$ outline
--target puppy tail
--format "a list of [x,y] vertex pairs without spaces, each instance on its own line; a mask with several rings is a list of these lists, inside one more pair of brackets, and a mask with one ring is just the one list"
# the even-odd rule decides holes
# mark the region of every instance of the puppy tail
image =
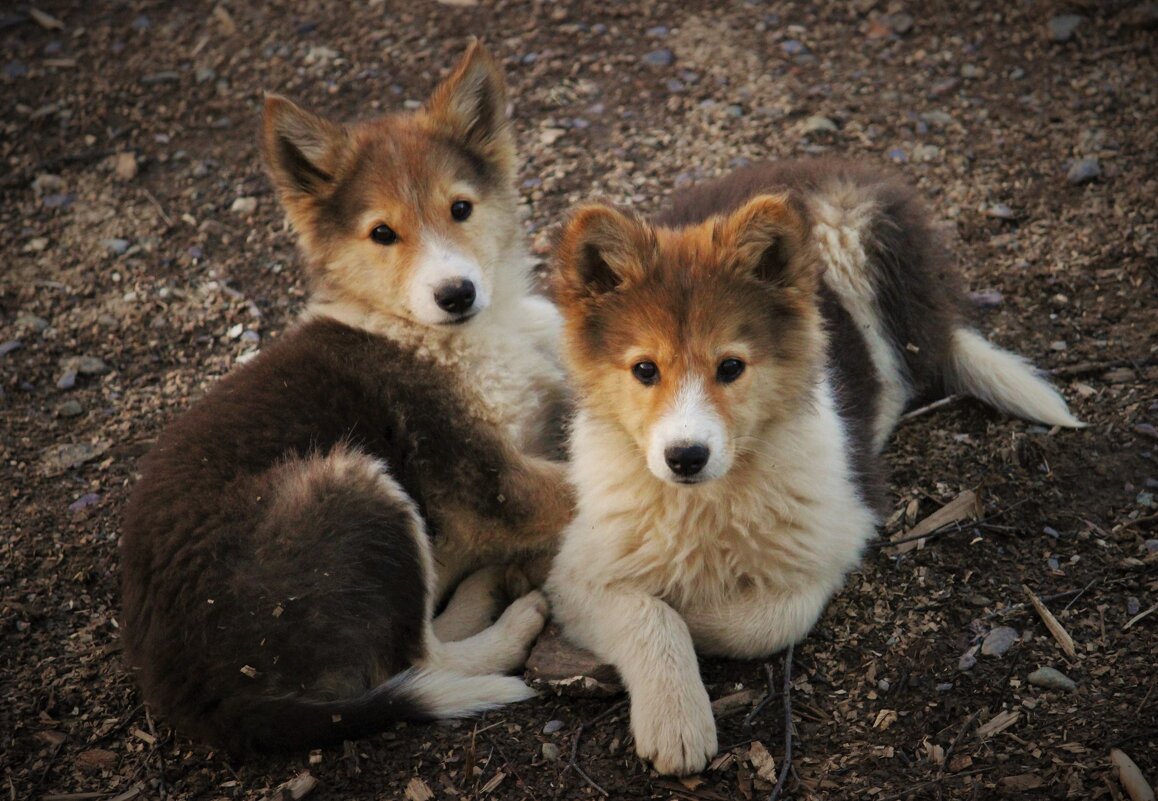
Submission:
[[953,332],[946,374],[947,390],[973,396],[1009,414],[1050,425],[1079,428],[1087,425],[1073,416],[1062,397],[1038,372],[1030,363],[1021,357],[993,345],[975,331],[965,328],[957,328]]
[[216,738],[235,754],[281,752],[307,749],[372,735],[384,730],[397,721],[424,722],[440,719],[472,716],[503,705],[528,699],[536,694],[517,677],[499,675],[468,675],[445,669],[410,668],[359,697],[332,701],[319,701],[295,696],[236,699],[219,719],[228,721]]

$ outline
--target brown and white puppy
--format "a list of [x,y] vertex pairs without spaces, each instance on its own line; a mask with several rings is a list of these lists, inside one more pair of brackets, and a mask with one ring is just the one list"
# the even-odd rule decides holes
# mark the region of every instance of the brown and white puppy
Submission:
[[[421,110],[348,126],[325,121],[276,96],[266,101],[262,147],[267,166],[301,242],[314,292],[303,321],[225,378],[165,431],[150,453],[126,513],[122,549],[125,646],[146,694],[185,733],[240,751],[304,748],[372,733],[397,720],[463,716],[532,695],[519,679],[501,675],[520,666],[547,613],[543,595],[532,591],[513,603],[491,627],[508,562],[551,552],[573,508],[563,466],[548,459],[554,408],[564,395],[562,368],[553,361],[559,318],[551,305],[531,295],[514,189],[515,159],[500,68],[477,43]],[[448,589],[469,573],[439,618],[431,612]]]
[[664,774],[701,771],[718,748],[714,721],[695,651],[741,658],[763,657],[805,637],[875,531],[884,479],[877,456],[907,403],[947,391],[969,393],[1013,414],[1062,426],[1080,426],[1062,399],[1019,358],[992,345],[963,323],[962,297],[911,190],[848,164],[800,162],[751,168],[677,196],[673,208],[652,224],[605,206],[582,207],[564,230],[557,251],[557,299],[564,318],[564,347],[580,409],[571,435],[572,477],[578,492],[578,516],[567,529],[547,585],[555,614],[570,637],[618,667],[631,697],[631,723],[638,752]]

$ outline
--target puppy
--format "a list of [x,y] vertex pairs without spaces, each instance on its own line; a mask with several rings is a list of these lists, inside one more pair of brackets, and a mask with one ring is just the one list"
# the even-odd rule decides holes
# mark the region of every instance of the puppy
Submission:
[[884,478],[877,457],[907,403],[949,391],[969,393],[1013,414],[1054,425],[1080,426],[1060,397],[1020,358],[995,347],[966,325],[956,283],[911,190],[848,164],[807,162],[749,168],[683,194],[652,224],[605,206],[584,206],[568,222],[557,248],[557,295],[564,321],[564,353],[579,397],[570,444],[579,505],[547,583],[555,614],[570,637],[618,667],[629,693],[636,750],[663,774],[700,772],[718,749],[713,715],[697,666],[696,651],[739,658],[763,657],[804,638],[859,557],[878,520]]
[[[164,432],[147,459],[125,515],[122,555],[125,648],[149,702],[163,709],[180,730],[237,752],[300,749],[367,735],[398,721],[468,715],[532,695],[519,679],[500,675],[519,666],[545,618],[546,600],[536,591],[517,599],[490,627],[507,562],[551,552],[574,504],[561,463],[545,460],[564,387],[562,367],[553,361],[560,321],[552,306],[531,294],[516,204],[514,147],[505,115],[506,94],[499,67],[480,45],[476,43],[421,110],[348,126],[324,120],[279,97],[266,98],[262,152],[307,262],[314,293],[301,321],[249,363],[234,370]],[[456,581],[480,568],[463,582],[440,618],[431,620],[434,607]]]

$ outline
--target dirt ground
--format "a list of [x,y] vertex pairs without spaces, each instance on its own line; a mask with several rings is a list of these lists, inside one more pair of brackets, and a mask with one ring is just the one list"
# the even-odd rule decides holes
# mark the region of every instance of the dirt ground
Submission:
[[[1088,429],[1056,432],[1002,417],[971,401],[953,403],[904,423],[889,450],[896,515],[883,535],[901,532],[969,489],[978,492],[983,513],[904,553],[875,546],[795,656],[794,762],[786,796],[795,799],[1124,799],[1108,755],[1120,747],[1158,782],[1158,613],[1158,480],[1158,225],[1156,5],[1118,0],[1058,2],[645,2],[314,0],[263,3],[138,0],[43,0],[32,15],[13,3],[0,10],[0,421],[0,490],[0,795],[15,799],[253,799],[282,797],[276,788],[307,770],[316,782],[309,799],[763,799],[785,747],[780,698],[744,724],[766,687],[765,663],[704,660],[703,673],[713,700],[748,690],[720,715],[721,758],[700,778],[680,783],[654,774],[633,755],[625,713],[613,700],[546,696],[476,721],[405,727],[341,748],[235,764],[150,717],[121,661],[118,627],[118,522],[138,459],[164,425],[237,361],[286,327],[305,297],[293,244],[260,166],[254,138],[263,89],[276,90],[335,117],[363,117],[421,100],[476,34],[506,62],[520,147],[528,239],[542,257],[549,230],[572,203],[595,194],[650,212],[690,182],[748,160],[830,152],[898,169],[928,201],[977,299],[979,325],[994,339],[1050,370]],[[1026,600],[1039,595],[1076,645],[1069,656]],[[1036,687],[1027,677],[1047,665],[1077,682],[1074,691]],[[1081,15],[1069,37],[1058,15]]]

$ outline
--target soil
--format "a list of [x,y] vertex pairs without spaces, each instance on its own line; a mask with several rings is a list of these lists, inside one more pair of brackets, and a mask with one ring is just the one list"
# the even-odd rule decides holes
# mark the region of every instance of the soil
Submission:
[[[275,3],[43,0],[33,15],[14,5],[0,10],[0,246],[0,402],[3,510],[0,514],[0,793],[12,799],[333,799],[764,799],[786,748],[780,697],[744,723],[768,683],[764,661],[704,660],[703,675],[713,699],[749,690],[720,721],[721,758],[700,778],[680,782],[654,774],[634,756],[624,709],[612,699],[548,695],[476,720],[399,728],[346,747],[238,763],[174,733],[144,706],[119,654],[117,544],[120,514],[140,457],[162,426],[254,347],[285,329],[305,297],[293,241],[259,163],[255,134],[263,90],[275,90],[336,118],[366,117],[422,99],[476,34],[506,62],[520,147],[528,239],[543,257],[551,228],[574,202],[598,195],[651,213],[675,190],[744,161],[828,152],[898,169],[927,200],[978,301],[980,328],[1053,374],[1087,429],[1057,432],[1001,416],[972,401],[954,402],[904,423],[889,448],[896,515],[882,535],[901,532],[969,489],[980,493],[982,517],[952,526],[908,552],[873,546],[812,634],[794,651],[793,762],[785,797],[796,799],[1125,798],[1108,756],[1121,747],[1152,782],[1158,780],[1158,614],[1145,615],[1158,601],[1158,389],[1158,170],[1154,4],[1119,0],[1023,3],[754,0],[733,3],[326,0]],[[1039,595],[1077,646],[1068,656],[1026,598]],[[1074,692],[1034,687],[1027,676],[1050,665],[1077,682]],[[1007,625],[1018,637],[1001,656],[975,650],[989,632]],[[1050,20],[1065,13],[1082,16],[1067,42],[1054,41]],[[1091,181],[1071,173],[1098,163]],[[783,663],[768,660],[778,686]]]

